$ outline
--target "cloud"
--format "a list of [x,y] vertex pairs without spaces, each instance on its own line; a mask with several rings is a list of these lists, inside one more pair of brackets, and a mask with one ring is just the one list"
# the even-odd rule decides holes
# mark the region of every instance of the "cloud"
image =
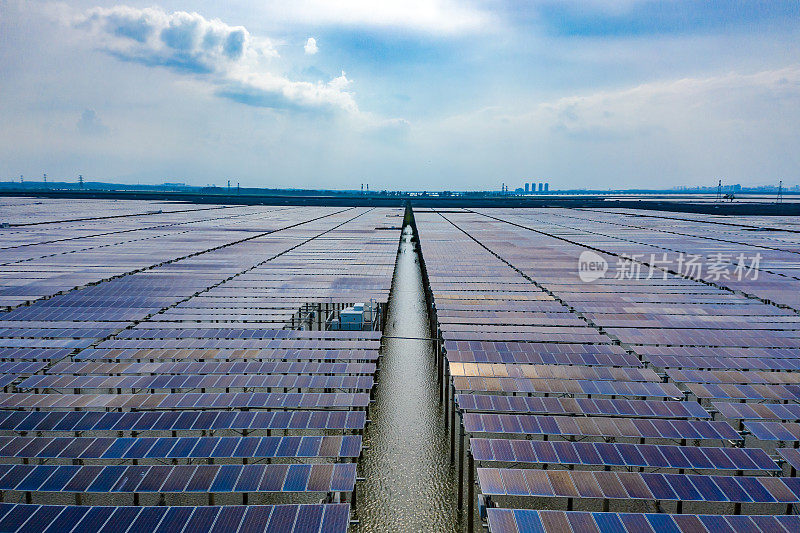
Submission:
[[[120,60],[167,68],[182,74],[192,75],[212,85],[217,95],[250,105],[288,109],[320,108],[357,112],[358,108],[351,93],[345,90],[351,82],[342,76],[325,83],[313,83],[291,80],[280,74],[271,71],[266,62],[279,55],[270,40],[253,36],[244,26],[230,26],[218,19],[206,19],[200,14],[180,11],[168,13],[158,8],[139,9],[127,6],[90,9],[73,21],[73,26],[91,35],[98,47]],[[305,48],[308,54],[312,44],[316,53],[316,42],[310,38]]]
[[774,110],[777,104],[791,105],[800,101],[800,65],[781,69],[745,74],[735,72],[704,78],[688,78],[644,84],[627,89],[597,92],[589,95],[564,97],[553,102],[541,104],[532,114],[539,120],[544,120],[557,130],[571,135],[598,134],[595,138],[637,135],[647,129],[670,128],[677,134],[691,124],[699,128],[703,128],[703,123],[712,120],[734,124],[760,120],[765,111]]
[[305,54],[310,55],[315,55],[318,51],[318,47],[316,41],[313,37],[309,37],[304,47]]
[[77,125],[78,133],[89,136],[97,136],[102,135],[108,132],[108,128],[102,123],[97,114],[93,109],[85,109],[82,113]]
[[231,81],[216,93],[221,96],[243,104],[259,107],[267,107],[300,110],[330,106],[357,114],[358,109],[350,94],[345,90],[351,83],[343,71],[340,76],[333,79],[327,83],[295,82],[285,83],[285,79],[268,74],[246,73],[240,73],[236,75],[236,81]]
[[[781,117],[784,111],[793,109],[800,104],[800,64],[784,68],[750,73],[732,72],[699,78],[683,78],[651,82],[630,87],[604,90],[561,97],[552,100],[523,104],[513,108],[496,106],[483,108],[473,112],[453,116],[443,122],[455,129],[464,129],[468,123],[481,125],[499,131],[521,127],[544,134],[556,134],[592,142],[635,138],[645,133],[659,131],[681,135],[718,126],[722,132],[747,123],[760,123]],[[775,120],[773,128],[787,122]]]
[[755,178],[785,175],[799,163],[797,153],[791,147],[800,137],[800,64],[784,68],[750,73],[732,72],[700,77],[656,81],[625,88],[601,90],[512,107],[482,109],[472,113],[456,115],[437,123],[415,125],[416,141],[422,146],[437,143],[435,155],[454,162],[453,167],[465,175],[488,174],[501,168],[504,174],[549,176],[563,184],[602,187],[648,186],[656,187],[687,183],[716,183],[715,177],[723,176],[732,182],[752,183]]
[[334,2],[327,0],[296,0],[292,2],[278,2],[267,4],[266,9],[270,16],[276,19],[315,25],[326,24],[348,26],[391,27],[401,28],[435,34],[449,34],[479,31],[493,25],[496,19],[489,11],[478,7],[472,2],[453,0],[385,0],[378,2],[370,0],[341,0]]

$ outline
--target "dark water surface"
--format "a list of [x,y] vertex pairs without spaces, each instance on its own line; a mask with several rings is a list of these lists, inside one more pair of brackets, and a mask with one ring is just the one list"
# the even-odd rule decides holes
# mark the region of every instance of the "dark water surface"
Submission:
[[[364,436],[365,451],[360,463],[365,481],[358,483],[357,517],[360,523],[356,529],[359,533],[392,531],[447,532],[457,531],[455,512],[455,474],[449,464],[449,445],[437,393],[434,344],[427,340],[418,340],[429,336],[428,317],[419,263],[414,245],[410,241],[410,228],[405,228],[396,266],[393,290],[388,310],[383,353],[374,402],[370,409],[370,422]],[[390,338],[394,336],[413,339]]]

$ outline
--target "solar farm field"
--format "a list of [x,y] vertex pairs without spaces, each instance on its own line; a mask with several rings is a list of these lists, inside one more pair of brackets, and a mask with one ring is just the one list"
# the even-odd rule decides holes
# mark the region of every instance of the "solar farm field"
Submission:
[[791,217],[738,217],[621,209],[405,209],[397,208],[200,205],[176,202],[3,198],[0,255],[0,532],[371,532],[397,529],[460,532],[790,532],[800,530],[800,227]]
[[416,210],[415,215],[440,341],[439,380],[451,438],[451,458],[458,472],[459,506],[470,532],[482,522],[492,533],[523,532],[797,531],[800,499],[800,423],[800,227],[789,217],[726,217],[627,210],[551,209]]
[[[381,310],[388,299],[400,230],[401,209],[207,206],[148,202],[22,200],[3,199],[4,219],[11,223],[0,231],[0,387],[0,528],[4,531],[187,531],[347,531],[356,511],[356,472],[379,358]],[[364,301],[374,310],[373,323],[357,331],[333,330],[328,325],[347,306]]]

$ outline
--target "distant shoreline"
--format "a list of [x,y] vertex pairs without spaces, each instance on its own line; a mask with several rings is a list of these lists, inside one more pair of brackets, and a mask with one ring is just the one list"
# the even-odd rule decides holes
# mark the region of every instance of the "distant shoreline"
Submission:
[[[127,200],[154,200],[203,204],[274,205],[372,207],[399,207],[409,202],[416,208],[581,208],[632,209],[692,213],[736,215],[800,215],[800,197],[795,193],[787,192],[785,202],[777,203],[762,193],[754,195],[761,198],[750,198],[744,195],[733,201],[714,201],[714,195],[681,191],[628,192],[584,194],[555,193],[530,195],[474,193],[447,196],[432,196],[438,193],[390,193],[372,192],[364,194],[348,191],[282,190],[278,192],[254,192],[247,190],[228,192],[227,188],[202,189],[183,191],[155,190],[117,190],[88,188],[80,189],[51,189],[28,187],[0,187],[0,197],[73,198]],[[664,196],[687,196],[691,198],[664,198]]]

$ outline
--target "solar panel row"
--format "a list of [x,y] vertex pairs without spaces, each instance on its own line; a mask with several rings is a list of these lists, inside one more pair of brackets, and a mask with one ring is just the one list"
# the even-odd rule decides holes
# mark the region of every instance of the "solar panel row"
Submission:
[[591,437],[645,439],[697,440],[742,441],[741,435],[725,422],[719,421],[691,420],[610,418],[594,416],[584,417],[532,415],[502,415],[475,413],[463,413],[463,428],[469,433],[490,433],[514,435],[546,435],[556,437]]
[[338,463],[334,464],[269,464],[179,465],[18,465],[0,464],[0,491],[41,492],[107,493],[192,493],[271,492],[338,492],[351,493],[355,487],[356,463]]
[[17,385],[20,390],[39,389],[112,389],[116,388],[127,389],[230,389],[245,389],[318,389],[369,390],[373,387],[373,376],[325,376],[302,374],[273,374],[263,375],[241,374],[220,375],[192,374],[174,375],[130,376],[80,376],[58,375],[36,375],[26,379]]
[[615,416],[655,418],[710,418],[710,414],[696,402],[613,399],[513,396],[507,396],[484,394],[457,394],[455,398],[458,406],[465,411],[507,413],[579,414],[584,415]]
[[683,392],[671,383],[634,382],[624,381],[595,381],[575,379],[537,379],[515,378],[490,378],[453,376],[453,385],[457,391],[478,391],[561,394],[637,397],[672,398],[683,398]]
[[49,412],[41,411],[0,411],[0,431],[26,432],[35,431],[66,431],[70,432],[99,431],[170,431],[261,430],[328,431],[343,430],[362,431],[366,423],[366,411],[303,411],[138,411],[126,412],[112,411],[108,412],[94,411]]
[[529,469],[478,468],[477,473],[483,495],[498,496],[609,499],[631,499],[675,501],[771,503],[796,503],[800,501],[800,479],[794,478],[731,476],[595,471],[557,471]]
[[712,402],[712,406],[725,418],[738,420],[749,419],[763,419],[784,420],[791,421],[795,420],[800,421],[800,405],[787,403],[783,404],[755,403],[738,403]]
[[498,439],[472,438],[469,442],[474,459],[481,462],[490,461],[520,463],[610,466],[619,467],[688,469],[695,470],[750,470],[777,471],[781,470],[763,449],[757,448],[692,447],[668,445],[649,445],[599,442],[537,441]]
[[[348,528],[355,484],[355,470],[379,357],[382,303],[388,298],[399,234],[373,230],[399,211],[354,208],[255,207],[206,206],[201,213],[191,209],[81,221],[53,221],[34,230],[23,226],[0,236],[0,256],[7,270],[0,274],[0,305],[10,306],[0,320],[0,386],[8,386],[0,398],[0,454],[7,462],[40,464],[1,464],[0,490],[25,493],[26,503],[52,503],[52,492],[68,492],[81,506],[14,507],[14,521],[0,522],[0,530],[33,529],[96,531],[116,523],[117,530],[205,531],[344,531]],[[330,326],[345,306],[369,301],[364,327],[347,331]],[[226,503],[266,504],[325,500],[329,505],[213,506],[215,495]],[[172,507],[187,502],[208,501],[210,507]],[[134,504],[160,502],[165,507],[129,507],[132,492]],[[70,212],[69,204],[47,204],[55,212]],[[100,501],[113,507],[92,507]]]
[[[526,505],[510,495],[560,495],[546,504],[536,500],[538,508],[562,509],[560,516],[571,516],[550,531],[649,531],[649,515],[626,515],[629,526],[613,513],[563,513],[565,499],[580,499],[582,508],[592,509],[590,499],[616,499],[623,510],[626,499],[673,501],[658,511],[682,512],[683,501],[760,502],[765,512],[786,512],[786,506],[766,504],[796,500],[792,477],[779,482],[762,474],[782,471],[768,454],[770,447],[713,416],[800,421],[795,389],[800,369],[800,324],[794,311],[773,306],[763,296],[790,304],[788,297],[772,298],[777,293],[766,282],[721,282],[696,275],[684,275],[676,265],[690,254],[721,249],[719,238],[702,221],[668,221],[681,226],[680,233],[663,230],[664,220],[639,217],[639,212],[612,214],[595,210],[474,209],[437,212],[436,208],[415,216],[434,304],[432,311],[440,329],[442,398],[450,418],[452,456],[459,463],[460,483],[467,491],[467,514],[472,528],[472,479],[477,474],[482,497],[478,503],[498,518],[489,520],[490,531],[543,531],[536,512],[492,509],[502,496],[505,504]],[[655,520],[653,530],[704,530],[699,519],[677,521],[665,513]],[[720,472],[738,475],[675,478],[647,472],[621,472],[620,469]],[[725,245],[725,253],[749,252],[759,237],[737,240],[740,232]],[[580,270],[585,255],[606,266],[591,278]],[[712,522],[733,530],[761,530],[751,521]],[[488,463],[507,463],[520,469],[500,470],[482,468]],[[790,262],[795,252],[784,244],[782,252],[772,254]],[[710,400],[728,399],[748,402],[722,405]],[[769,277],[775,288],[785,282],[785,277]],[[764,531],[783,527],[766,519]],[[608,504],[594,504],[597,511],[608,511]],[[757,403],[766,400],[782,401],[765,407]],[[713,513],[730,507],[709,507]]]
[[[377,366],[373,363],[340,363],[296,362],[243,362],[207,362],[147,363],[81,363],[59,362],[48,369],[48,374],[96,374],[100,375],[131,374],[196,374],[200,375],[221,374],[358,374],[373,375]],[[41,363],[19,363],[24,365],[32,364],[38,367],[30,373],[34,373],[46,366]],[[25,373],[22,371],[12,370],[16,373]]]
[[468,363],[451,362],[449,372],[453,376],[508,378],[545,379],[572,379],[591,380],[638,381],[657,382],[662,380],[652,369],[636,368],[618,368],[579,366],[504,364]]
[[126,394],[69,394],[0,393],[0,409],[17,409],[21,408],[54,409],[74,408],[97,409],[241,409],[245,408],[262,409],[284,409],[365,408],[370,400],[368,393],[262,393],[240,392],[238,393],[184,393]]
[[283,362],[304,361],[331,361],[375,361],[379,358],[377,349],[373,350],[359,349],[294,349],[285,347],[269,349],[212,349],[205,348],[182,349],[158,349],[160,348],[102,350],[86,349],[75,355],[73,360],[80,361],[88,360],[113,362],[120,361],[146,362],[167,361],[195,362],[210,361],[240,361],[244,362],[261,361],[279,361]]
[[8,458],[113,459],[174,459],[242,458],[257,459],[283,457],[310,457],[355,458],[359,456],[361,448],[361,436],[315,436],[235,437],[231,436],[213,437],[137,437],[123,438],[101,437],[0,437],[0,457]]
[[301,504],[233,506],[207,506],[203,507],[165,506],[152,507],[142,506],[78,506],[32,505],[0,503],[0,529],[10,532],[85,533],[202,533],[206,532],[225,533],[247,533],[293,531],[316,533],[346,533],[349,522],[348,504]]
[[800,516],[742,515],[703,515],[648,513],[569,512],[549,510],[501,509],[488,509],[488,522],[492,533],[559,533],[570,530],[591,533],[711,533],[722,531],[747,531],[755,533],[788,533],[800,529]]

